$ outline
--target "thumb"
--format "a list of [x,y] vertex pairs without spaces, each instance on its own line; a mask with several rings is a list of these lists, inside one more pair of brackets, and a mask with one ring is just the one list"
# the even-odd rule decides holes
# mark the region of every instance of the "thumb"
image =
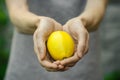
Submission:
[[63,31],[65,31],[69,33],[70,34],[68,27],[68,24],[64,24],[66,25],[63,25]]
[[55,21],[54,22],[54,29],[55,31],[62,30],[62,28],[63,28],[61,24]]

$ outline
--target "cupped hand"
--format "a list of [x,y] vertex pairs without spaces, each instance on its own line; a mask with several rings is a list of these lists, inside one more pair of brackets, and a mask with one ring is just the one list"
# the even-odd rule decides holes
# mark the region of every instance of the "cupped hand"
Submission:
[[37,24],[37,28],[35,32],[34,33],[34,39],[33,37],[34,43],[34,49],[40,63],[46,70],[51,71],[58,71],[59,68],[63,68],[62,64],[61,66],[60,64],[58,67],[59,61],[54,62],[51,58],[50,60],[50,55],[49,57],[48,52],[46,46],[46,42],[48,38],[48,37],[53,31],[62,30],[62,28],[61,24],[60,24],[53,19],[46,17],[40,17],[40,20]]
[[65,60],[60,61],[60,64],[64,66],[66,67],[64,68],[68,68],[73,66],[86,54],[88,50],[89,38],[89,34],[87,30],[84,25],[83,26],[82,20],[81,20],[78,18],[74,18],[70,20],[63,26],[63,30],[69,33],[73,38],[75,42],[75,48],[74,55],[72,57],[64,59]]

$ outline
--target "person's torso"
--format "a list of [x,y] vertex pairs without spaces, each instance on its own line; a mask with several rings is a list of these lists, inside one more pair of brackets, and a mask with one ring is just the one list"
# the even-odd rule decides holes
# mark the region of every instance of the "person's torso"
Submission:
[[[98,36],[96,32],[91,34],[90,35],[90,39],[89,52],[72,68],[64,72],[48,72],[41,66],[40,65],[34,52],[34,48],[33,37],[32,35],[22,34],[16,31],[14,33],[12,46],[11,55],[9,63],[8,71],[7,73],[6,80],[45,80],[102,80],[101,78],[99,66],[99,57],[100,55],[98,51],[98,46],[96,46],[98,42]],[[77,16],[83,11],[85,4],[85,0],[28,0],[28,3],[31,11],[36,14],[42,16],[52,17],[53,18],[59,22],[63,24],[68,20]]]
[[32,12],[40,16],[45,16],[53,18],[62,24],[63,24],[70,19],[74,17],[79,16],[82,11],[83,11],[86,1],[87,0],[37,0],[31,1],[33,0],[28,0],[28,4],[31,12]]

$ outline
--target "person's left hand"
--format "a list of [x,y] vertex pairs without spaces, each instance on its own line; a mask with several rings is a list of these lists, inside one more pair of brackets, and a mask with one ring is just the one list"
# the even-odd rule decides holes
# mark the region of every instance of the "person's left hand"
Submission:
[[82,20],[81,20],[78,18],[74,18],[70,20],[63,26],[63,30],[67,32],[73,37],[75,44],[75,48],[74,55],[72,57],[64,59],[65,60],[60,61],[60,64],[64,66],[66,67],[64,68],[68,68],[73,66],[86,54],[88,50],[89,38],[89,34],[87,30],[84,25],[83,26]]

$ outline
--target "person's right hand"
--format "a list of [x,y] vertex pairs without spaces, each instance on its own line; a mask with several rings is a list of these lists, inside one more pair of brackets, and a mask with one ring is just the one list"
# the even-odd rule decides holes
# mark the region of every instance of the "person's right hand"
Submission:
[[37,28],[35,32],[34,33],[34,39],[33,37],[34,43],[34,49],[40,63],[47,71],[58,71],[58,67],[59,69],[64,67],[62,66],[59,65],[59,66],[55,63],[60,63],[58,62],[53,62],[50,58],[47,51],[46,46],[46,42],[49,36],[53,31],[62,30],[62,28],[61,24],[60,24],[53,19],[46,17],[40,17],[40,20],[37,24]]

